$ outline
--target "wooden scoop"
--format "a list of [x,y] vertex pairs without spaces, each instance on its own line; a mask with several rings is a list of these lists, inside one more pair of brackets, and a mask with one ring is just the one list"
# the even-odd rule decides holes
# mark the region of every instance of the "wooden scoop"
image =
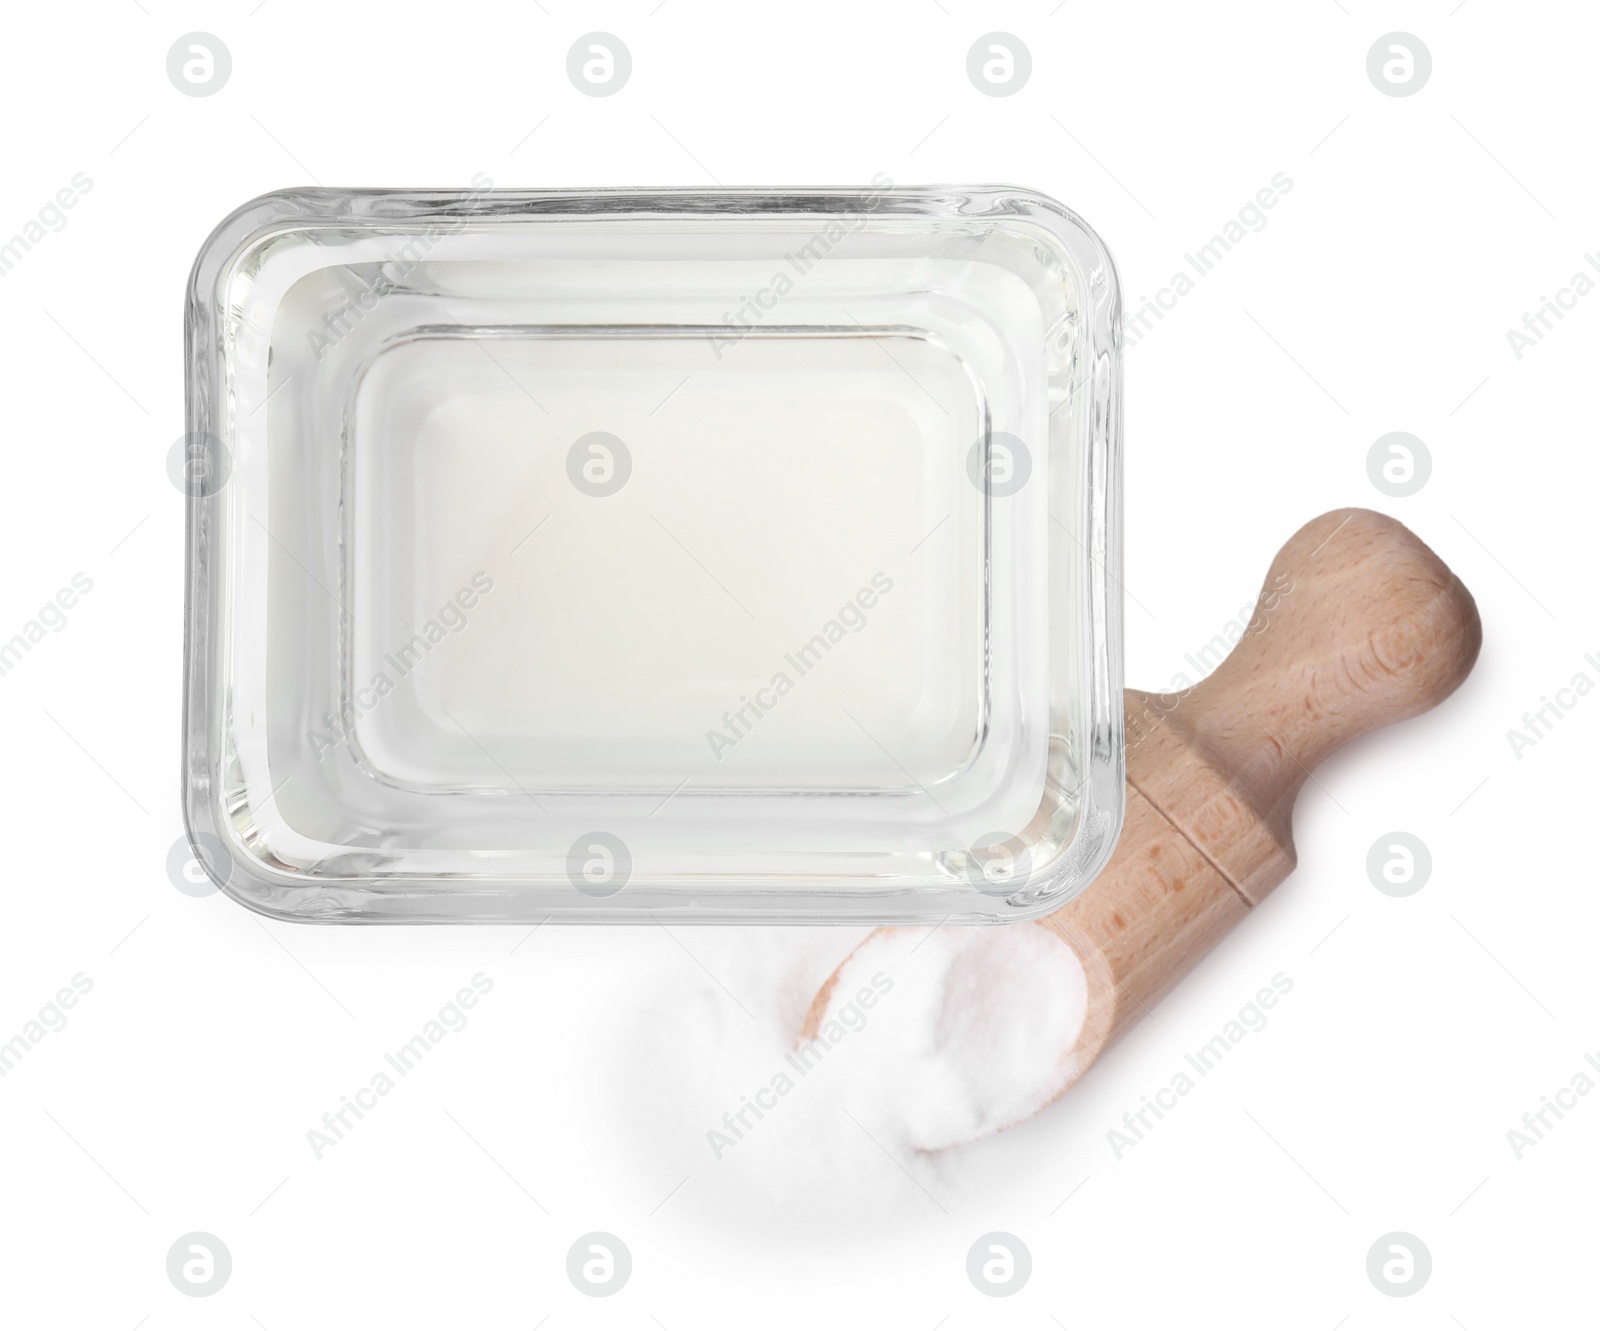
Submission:
[[[1296,795],[1314,767],[1342,745],[1369,731],[1417,715],[1447,698],[1469,674],[1482,640],[1474,599],[1440,559],[1401,523],[1373,511],[1346,508],[1312,520],[1287,542],[1272,565],[1248,632],[1211,676],[1182,694],[1125,693],[1127,761],[1126,815],[1115,854],[1097,879],[1069,904],[1039,921],[1007,928],[1047,928],[1081,959],[1089,986],[1086,1015],[1075,1045],[1062,1059],[1065,1089],[1295,867],[1291,817]],[[801,1040],[816,1038],[840,972],[836,971],[811,1003]]]

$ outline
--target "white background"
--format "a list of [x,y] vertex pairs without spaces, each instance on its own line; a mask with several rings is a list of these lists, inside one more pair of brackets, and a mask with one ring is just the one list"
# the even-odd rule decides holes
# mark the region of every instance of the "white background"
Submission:
[[[107,1],[9,7],[0,52],[6,147],[0,235],[19,228],[80,170],[94,188],[0,283],[7,430],[0,502],[0,639],[82,571],[94,589],[0,684],[6,919],[0,927],[0,1041],[16,1033],[77,972],[94,988],[0,1083],[0,1323],[33,1327],[639,1326],[1152,1327],[1161,1325],[1507,1327],[1592,1321],[1600,1094],[1590,1094],[1519,1161],[1505,1135],[1600,1050],[1590,759],[1600,694],[1518,760],[1506,733],[1600,649],[1592,587],[1597,293],[1518,361],[1504,335],[1600,249],[1594,142],[1600,15],[1589,5],[1323,0],[1214,6],[1022,3],[590,4]],[[191,258],[215,222],[249,196],[288,185],[463,185],[480,170],[502,185],[860,185],[882,170],[898,183],[1014,181],[1063,199],[1106,237],[1130,299],[1152,293],[1277,171],[1295,188],[1127,359],[1126,535],[1128,681],[1159,687],[1254,594],[1271,554],[1308,517],[1350,503],[1395,513],[1438,550],[1478,597],[1486,646],[1468,684],[1438,711],[1341,752],[1306,786],[1295,821],[1302,868],[1062,1102],[1026,1127],[944,1158],[893,1161],[866,1139],[827,1147],[801,1187],[774,1193],[750,1152],[713,1162],[700,1131],[670,1127],[683,1088],[729,1081],[705,1030],[749,1010],[787,1012],[853,939],[644,929],[306,929],[263,922],[222,897],[180,895],[163,867],[177,835],[183,506],[163,467],[182,425],[181,297]],[[477,971],[495,983],[470,1022],[321,1161],[305,1135]],[[1294,981],[1272,1018],[1120,1161],[1106,1134],[1277,971]],[[986,1299],[966,1279],[966,1249],[990,1229],[1021,1235],[1035,1257],[1032,1281],[1012,1298]],[[573,39],[597,28],[621,35],[634,56],[631,83],[605,100],[580,96],[563,72]],[[567,1246],[589,1229],[621,1235],[635,1267],[620,1295],[585,1299],[563,1273]],[[998,28],[1029,44],[1033,77],[1014,97],[981,97],[964,73],[969,45]],[[215,97],[180,96],[164,73],[168,46],[197,28],[228,43],[234,73]],[[191,1229],[224,1238],[235,1270],[218,1295],[188,1299],[166,1279],[167,1248]],[[1367,480],[1367,449],[1392,429],[1425,439],[1434,474],[1415,497],[1390,500]],[[1364,870],[1369,846],[1399,828],[1432,848],[1433,878],[1405,900],[1375,892]],[[1367,1248],[1392,1229],[1421,1236],[1435,1267],[1419,1295],[1389,1299],[1365,1275]],[[1368,47],[1394,29],[1422,37],[1435,68],[1417,96],[1380,96],[1364,71]],[[784,976],[752,957],[802,957]]]

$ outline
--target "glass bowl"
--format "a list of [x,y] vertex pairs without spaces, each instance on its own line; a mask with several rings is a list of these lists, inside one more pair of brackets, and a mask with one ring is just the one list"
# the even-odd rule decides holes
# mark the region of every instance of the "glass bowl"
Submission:
[[865,191],[503,190],[288,190],[249,202],[218,226],[195,261],[187,304],[188,427],[175,466],[189,500],[184,801],[198,859],[235,899],[276,918],[336,922],[431,921],[979,922],[1035,918],[1080,891],[1108,856],[1121,826],[1123,776],[1119,583],[1120,378],[1117,281],[1107,250],[1077,217],[1047,197],[1010,187],[896,189],[881,179]]

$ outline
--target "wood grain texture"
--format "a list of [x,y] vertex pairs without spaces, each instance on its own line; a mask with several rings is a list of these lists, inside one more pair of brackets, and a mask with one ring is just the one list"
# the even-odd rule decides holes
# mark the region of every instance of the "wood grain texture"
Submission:
[[1472,597],[1439,558],[1398,521],[1370,511],[1348,508],[1313,519],[1288,541],[1270,567],[1251,628],[1213,674],[1182,696],[1129,693],[1128,776],[1254,903],[1295,866],[1290,819],[1296,796],[1316,765],[1353,738],[1428,710],[1455,690],[1470,671],[1481,644],[1481,626]]
[[1087,1013],[1073,1053],[1079,1077],[1118,1035],[1151,1008],[1214,944],[1244,918],[1250,908],[1238,891],[1135,787],[1128,786],[1123,831],[1110,863],[1093,885],[1064,908],[1027,927],[1040,927],[1053,931],[1071,947],[1084,966],[1088,989]]
[[1300,529],[1274,559],[1247,632],[1212,674],[1182,695],[1126,691],[1128,815],[1113,860],[1084,894],[1039,923],[1069,941],[1090,968],[1089,1014],[1075,1050],[1078,1074],[1293,869],[1292,812],[1296,796],[1316,765],[1353,738],[1435,707],[1469,674],[1481,644],[1481,626],[1473,598],[1437,556],[1397,520],[1367,510],[1349,509],[1326,514]]
[[[1127,755],[1126,816],[1114,856],[1092,885],[1063,908],[1023,928],[1046,928],[1066,942],[1082,960],[1088,979],[1088,1014],[1067,1064],[1075,1080],[1295,867],[1291,817],[1296,796],[1315,766],[1342,745],[1376,728],[1416,715],[1445,699],[1469,674],[1481,645],[1481,627],[1473,598],[1437,556],[1397,520],[1367,510],[1346,509],[1323,515],[1300,529],[1273,560],[1249,628],[1211,675],[1181,695],[1126,691]],[[831,978],[812,1003],[805,1029],[814,1033],[835,983]]]

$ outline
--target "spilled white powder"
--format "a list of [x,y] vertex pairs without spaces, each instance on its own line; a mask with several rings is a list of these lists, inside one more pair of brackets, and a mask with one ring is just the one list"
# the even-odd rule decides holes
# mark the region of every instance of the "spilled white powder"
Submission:
[[[1004,1137],[976,1148],[956,1149],[1031,1117],[1077,1075],[1072,1049],[1086,1013],[1087,985],[1078,957],[1052,932],[1030,924],[987,928],[899,929],[880,933],[816,928],[672,929],[673,943],[663,937],[658,975],[640,977],[639,1004],[604,1046],[619,1052],[610,1131],[619,1172],[660,1181],[661,1194],[680,1183],[670,1210],[749,1235],[781,1232],[812,1239],[853,1227],[941,1219],[940,1201],[963,1191],[977,1156],[1006,1151]],[[819,989],[845,958],[815,1046],[796,1048],[808,1010]]]

